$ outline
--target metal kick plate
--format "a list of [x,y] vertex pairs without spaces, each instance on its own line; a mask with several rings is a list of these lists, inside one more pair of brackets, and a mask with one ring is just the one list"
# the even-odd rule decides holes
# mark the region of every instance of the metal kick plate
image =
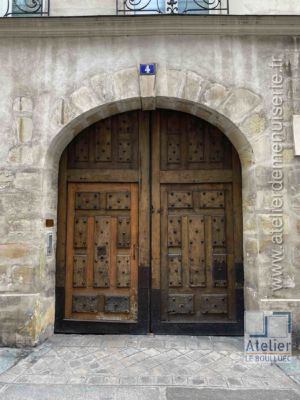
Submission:
[[114,313],[129,313],[130,311],[130,301],[129,296],[105,296],[105,312]]
[[228,310],[228,300],[227,295],[214,295],[210,294],[212,295],[202,295],[201,298],[201,313],[204,314],[227,314]]
[[96,313],[100,311],[103,311],[104,300],[104,296],[98,295],[73,295],[72,307],[72,311],[75,313],[85,313],[83,312],[92,313]]
[[194,295],[181,294],[177,294],[175,295],[169,295],[168,302],[168,313],[171,314],[193,314],[194,312]]

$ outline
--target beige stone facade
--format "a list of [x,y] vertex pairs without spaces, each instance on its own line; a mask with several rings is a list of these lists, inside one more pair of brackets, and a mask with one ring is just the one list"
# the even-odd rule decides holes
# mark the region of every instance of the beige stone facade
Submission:
[[[245,307],[249,310],[292,310],[295,334],[299,337],[300,275],[300,159],[295,155],[293,129],[293,114],[300,114],[299,79],[299,20],[294,17],[281,17],[277,20],[241,17],[231,17],[220,29],[220,21],[212,16],[211,23],[199,16],[196,27],[187,19],[182,22],[179,17],[164,20],[148,16],[135,19],[124,19],[119,23],[116,17],[61,20],[0,20],[1,95],[0,100],[0,324],[0,342],[5,345],[34,345],[53,334],[55,307],[55,243],[57,223],[57,184],[59,160],[62,152],[75,135],[91,124],[106,117],[130,110],[164,108],[182,111],[201,117],[221,129],[237,149],[242,164],[243,186],[243,224],[245,287]],[[275,205],[273,180],[281,181],[282,217],[283,225],[277,226],[273,218]],[[155,62],[157,66],[157,77],[140,77],[138,71],[139,63]],[[282,254],[277,267],[272,266],[275,228],[282,239]],[[49,257],[46,252],[47,235],[50,231],[54,236],[54,250]],[[282,160],[282,178],[273,175],[279,164],[274,164],[274,153]],[[275,122],[282,123],[282,141],[278,144]],[[45,219],[54,219],[54,228],[46,228]]]

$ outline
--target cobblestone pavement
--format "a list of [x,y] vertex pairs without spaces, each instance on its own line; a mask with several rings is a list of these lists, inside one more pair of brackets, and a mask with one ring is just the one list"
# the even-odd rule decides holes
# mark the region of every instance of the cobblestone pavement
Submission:
[[[300,399],[300,387],[296,382],[300,382],[300,360],[295,358],[292,364],[281,369],[275,365],[261,365],[245,363],[243,359],[243,338],[233,338],[174,336],[101,336],[55,335],[51,339],[28,354],[16,349],[0,349],[0,400],[66,400],[70,399],[109,400],[144,400],[194,400],[219,399],[242,400],[246,399],[281,400],[289,400]],[[10,361],[4,362],[5,355]]]

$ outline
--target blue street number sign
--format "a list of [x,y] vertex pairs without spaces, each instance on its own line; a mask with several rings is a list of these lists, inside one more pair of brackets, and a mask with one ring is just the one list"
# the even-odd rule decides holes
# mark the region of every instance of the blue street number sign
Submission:
[[155,75],[156,71],[155,66],[155,64],[140,64],[140,75]]

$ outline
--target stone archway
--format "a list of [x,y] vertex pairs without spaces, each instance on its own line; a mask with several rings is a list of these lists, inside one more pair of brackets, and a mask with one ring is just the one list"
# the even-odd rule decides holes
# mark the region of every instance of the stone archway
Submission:
[[[255,246],[256,226],[254,214],[255,196],[255,159],[251,144],[255,142],[254,137],[263,133],[265,129],[266,121],[261,98],[251,91],[241,88],[228,88],[218,83],[209,81],[191,71],[181,71],[173,69],[158,69],[157,77],[139,77],[136,67],[132,67],[115,73],[99,75],[90,78],[80,87],[63,98],[58,99],[53,108],[49,135],[51,139],[44,162],[44,215],[56,218],[56,210],[58,164],[61,153],[70,141],[82,130],[98,120],[123,112],[138,109],[149,109],[162,108],[182,111],[200,117],[221,129],[237,150],[242,164],[243,183],[244,252],[247,257],[245,261],[245,306],[257,304],[257,297],[255,293],[257,283],[253,282],[251,270],[256,254]],[[47,329],[53,329],[53,321],[48,320],[40,328],[41,332]],[[55,271],[54,258],[47,267]]]

